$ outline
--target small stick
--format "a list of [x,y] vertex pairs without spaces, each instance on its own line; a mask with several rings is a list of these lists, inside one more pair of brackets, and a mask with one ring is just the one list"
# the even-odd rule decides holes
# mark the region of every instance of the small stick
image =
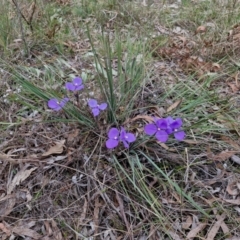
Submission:
[[28,22],[25,17],[22,13],[17,2],[14,0],[12,0],[12,1],[16,7],[17,9],[19,20],[20,26],[21,36],[22,34],[22,39],[24,43],[26,52],[29,58],[30,54],[29,56],[29,51],[25,37],[24,30],[23,31],[22,17],[28,24]]
[[33,16],[36,9],[36,0],[34,0],[32,11],[30,16],[29,20],[27,20],[23,13],[22,13],[16,0],[12,0],[13,3],[16,7],[18,11],[18,15],[19,13],[24,20],[29,26],[31,31],[33,32],[33,28],[32,23]]

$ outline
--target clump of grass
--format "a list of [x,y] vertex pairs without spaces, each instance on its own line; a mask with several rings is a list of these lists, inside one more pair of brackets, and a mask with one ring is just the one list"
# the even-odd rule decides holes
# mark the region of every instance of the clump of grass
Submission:
[[[109,121],[117,123],[117,121],[123,121],[131,115],[134,109],[136,99],[144,78],[144,63],[136,59],[136,56],[139,56],[145,46],[140,46],[140,43],[132,44],[128,40],[126,44],[123,44],[121,38],[117,35],[113,44],[111,44],[109,39],[103,32],[101,41],[103,46],[103,50],[105,54],[103,62],[99,56],[91,39],[90,32],[89,33],[89,37],[94,55],[94,59],[95,63],[94,65],[97,72],[98,82],[101,89],[102,93],[108,101],[110,106],[109,111]],[[113,67],[113,59],[116,59],[116,68]],[[118,117],[116,118],[117,113]],[[119,110],[122,108],[123,110]],[[124,47],[126,50],[125,52]]]

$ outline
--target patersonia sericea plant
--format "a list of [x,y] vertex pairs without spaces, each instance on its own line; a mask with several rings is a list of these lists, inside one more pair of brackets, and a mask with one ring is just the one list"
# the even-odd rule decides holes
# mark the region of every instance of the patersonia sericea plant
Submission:
[[154,123],[147,124],[144,129],[145,133],[148,135],[152,136],[154,135],[157,139],[158,141],[163,142],[163,143],[167,141],[170,134],[173,134],[175,138],[176,139],[180,141],[184,139],[185,137],[185,133],[182,129],[182,119],[180,118],[175,119],[175,120],[171,117],[166,117],[168,118],[163,119],[165,118],[160,119],[154,118]]
[[[176,140],[180,141],[184,139],[186,135],[182,128],[183,122],[181,118],[174,119],[170,116],[165,118],[158,118],[154,117],[153,122],[145,125],[144,130],[145,134],[150,136],[154,136],[159,142],[165,143],[168,139],[170,135],[174,136]],[[114,127],[109,130],[108,134],[108,138],[106,142],[106,146],[109,150],[115,148],[122,142],[125,148],[129,148],[130,143],[136,142],[136,137],[133,133],[127,132],[124,127],[120,127],[120,129]],[[98,116],[101,112],[107,108],[108,104],[104,102],[99,104],[96,99],[89,99],[88,104],[94,117]],[[73,94],[77,96],[77,91],[82,90],[84,87],[82,79],[79,77],[75,77],[72,81],[65,84],[66,89],[75,93]],[[70,99],[66,97],[60,100],[56,98],[53,98],[48,101],[48,107],[54,111],[58,111],[62,109]]]
[[70,92],[71,91],[75,92],[83,89],[84,87],[83,82],[82,84],[82,79],[80,77],[76,77],[71,81],[73,82],[68,82],[65,84],[66,90],[67,88]]
[[54,98],[53,98],[49,100],[48,103],[48,107],[56,111],[58,111],[62,109],[69,100],[69,98],[63,98],[60,102],[58,99]]
[[174,120],[172,117],[168,117],[166,118],[168,125],[168,132],[169,134],[173,133],[174,137],[175,137],[175,139],[180,141],[184,139],[186,135],[184,131],[182,129],[182,125],[183,123],[181,118],[178,118]]
[[116,147],[117,147],[120,142],[124,142],[123,143],[125,147],[125,148],[129,148],[129,143],[131,143],[135,141],[136,139],[135,135],[132,133],[128,133],[122,126],[120,132],[119,129],[115,128],[111,128],[108,133],[108,138],[109,138],[106,142],[106,146],[108,149],[112,149]]
[[98,116],[100,112],[100,110],[105,110],[107,107],[107,103],[98,104],[97,100],[93,99],[89,99],[88,104],[91,109],[92,113],[93,113],[94,117]]
[[144,129],[145,133],[150,136],[155,135],[156,138],[161,142],[166,142],[168,139],[168,135],[169,135],[167,130],[168,126],[168,124],[166,120],[164,119],[155,119],[154,123],[150,124],[147,124]]

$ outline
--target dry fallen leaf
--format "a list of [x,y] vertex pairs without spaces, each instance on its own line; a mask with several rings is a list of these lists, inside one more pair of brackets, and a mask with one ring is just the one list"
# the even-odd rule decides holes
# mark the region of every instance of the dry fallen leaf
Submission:
[[[180,238],[178,234],[174,231],[175,232],[171,231],[168,231],[168,234],[173,238],[171,239],[178,240],[182,240],[182,238]],[[146,238],[145,237],[145,239],[146,239]]]
[[76,140],[76,138],[79,134],[79,129],[76,129],[76,130],[68,135],[67,141],[70,142],[74,141],[75,138]]
[[189,139],[184,139],[183,142],[190,144],[199,144],[202,142],[198,141]]
[[51,223],[53,231],[53,239],[59,240],[63,240],[64,239],[60,230],[57,225],[57,224],[52,218]]
[[164,149],[169,150],[169,147],[164,143],[160,143],[162,142],[157,141],[157,145],[158,144],[164,148]]
[[[228,227],[224,221],[223,221],[220,227],[221,227],[224,234],[226,235],[230,232]],[[213,209],[213,213],[216,215],[216,219],[218,220],[221,219],[222,216],[218,215],[217,213],[217,209]]]
[[179,106],[182,101],[182,99],[180,99],[174,103],[169,107],[167,109],[167,113],[171,112],[171,111]]
[[235,75],[235,82],[236,86],[240,89],[240,84],[238,80],[238,77],[239,73],[238,71]]
[[123,202],[122,198],[120,196],[117,191],[115,191],[116,195],[116,198],[118,202],[119,206],[120,214],[121,216],[124,221],[125,225],[130,233],[131,229],[131,228],[126,216]]
[[40,161],[37,158],[33,157],[21,159],[14,159],[11,157],[12,156],[7,154],[1,153],[0,154],[0,161],[9,162],[12,164],[26,163],[29,162],[35,162]]
[[46,152],[41,155],[43,156],[48,156],[54,154],[61,154],[63,152],[63,148],[65,141],[66,140],[62,140],[58,142],[56,142],[56,144],[54,146],[50,147],[50,149]]
[[200,26],[196,29],[195,34],[201,33],[205,33],[207,29],[206,26]]
[[211,71],[216,72],[220,70],[221,68],[220,64],[216,63],[212,63],[211,67]]
[[218,220],[212,227],[210,231],[208,232],[207,239],[205,240],[214,240],[216,235],[217,234],[220,227],[226,216],[225,214],[222,214]]
[[231,182],[233,183],[229,183],[226,189],[226,191],[227,191],[229,195],[236,196],[238,195],[239,191],[236,187],[236,182]]
[[192,217],[189,215],[188,214],[186,221],[182,223],[182,228],[185,229],[189,229],[192,224],[193,220],[192,222]]
[[233,140],[229,137],[225,136],[220,136],[222,137],[220,138],[229,144],[236,150],[240,151],[240,147],[237,143],[237,142]]
[[8,155],[4,153],[0,153],[0,161],[6,161],[12,163],[16,163],[19,161],[17,160],[12,158]]
[[7,236],[10,236],[11,235],[11,231],[2,223],[0,223],[0,230],[5,233],[6,233]]
[[221,200],[219,198],[215,198],[215,197],[210,199],[206,199],[202,197],[200,198],[202,199],[208,204],[212,207],[212,204],[215,202]]
[[15,194],[9,194],[11,195],[6,195],[6,196],[0,199],[0,216],[5,216],[9,215],[12,211],[14,207],[16,202],[16,198]]
[[44,225],[45,229],[44,230],[44,234],[48,234],[46,235],[51,236],[53,232],[51,227],[49,221],[44,221]]
[[[222,230],[225,235],[227,235],[230,231],[228,227],[225,223],[224,220],[221,225]],[[222,217],[220,215],[216,215],[217,220],[218,220]]]
[[230,238],[226,238],[225,240],[239,240],[239,237],[234,236]]
[[207,223],[200,223],[198,226],[190,231],[187,236],[187,239],[190,239],[196,237],[199,232],[206,227]]
[[84,198],[84,204],[82,208],[82,212],[79,219],[80,224],[83,224],[83,222],[86,217],[87,212],[88,208],[88,202],[86,198]]
[[223,151],[219,154],[214,156],[213,159],[213,160],[218,161],[225,161],[231,157],[236,153],[238,153],[238,151]]
[[11,193],[15,188],[18,185],[23,181],[28,178],[33,171],[37,169],[37,167],[34,167],[28,170],[26,169],[28,166],[27,164],[25,167],[16,174],[12,181],[9,185],[7,190],[7,194],[11,194]]
[[239,91],[239,87],[234,83],[228,83],[228,84],[230,87],[233,93],[237,93]]
[[[11,227],[11,232],[16,234],[22,236],[30,237],[31,239],[35,239],[37,240],[42,239],[42,235],[38,234],[36,231],[29,229],[35,225],[35,221],[32,221],[26,224],[25,222],[25,224],[20,221],[17,226],[13,226],[13,227],[8,224],[9,223],[4,222],[5,226],[10,229]],[[23,239],[28,239],[26,238],[25,238]]]
[[32,196],[28,189],[21,189],[21,191],[24,195],[23,198],[25,198],[27,202],[31,201],[33,197]]
[[100,209],[102,206],[99,200],[99,196],[98,195],[95,199],[95,204],[94,208],[93,221],[95,226],[94,233],[95,234],[97,235],[98,233],[99,219],[99,215]]
[[176,149],[174,148],[170,148],[164,143],[157,141],[157,144],[164,148],[166,150],[170,152],[176,152]]
[[22,227],[14,227],[12,230],[12,232],[21,236],[23,235],[29,237],[31,237],[33,239],[38,239],[36,240],[42,239],[42,235],[38,234],[36,231],[26,228],[24,226]]
[[240,198],[236,198],[238,199],[221,199],[224,201],[231,204],[236,205],[240,205]]

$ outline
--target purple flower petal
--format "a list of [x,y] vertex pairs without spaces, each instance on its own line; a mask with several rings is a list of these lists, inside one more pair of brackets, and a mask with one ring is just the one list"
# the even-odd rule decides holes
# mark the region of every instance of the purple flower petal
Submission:
[[109,138],[106,142],[106,147],[109,149],[115,148],[118,144],[119,143],[118,140],[110,139]]
[[101,104],[97,107],[101,110],[105,110],[107,107],[107,103],[103,103]]
[[66,89],[68,89],[70,91],[74,91],[75,89],[75,87],[73,83],[67,82],[65,85]]
[[125,139],[126,131],[123,127],[121,127],[120,136],[120,140],[123,141]]
[[156,136],[156,137],[159,141],[164,143],[165,142],[168,140],[168,135],[166,131],[162,130],[159,131],[158,130],[155,136]]
[[157,126],[154,124],[147,124],[146,126],[145,124],[144,130],[146,134],[152,136],[150,135],[154,135],[157,131]]
[[94,108],[96,108],[98,105],[97,100],[93,99],[89,99],[88,103],[89,107]]
[[125,148],[129,148],[129,145],[127,141],[126,140],[122,140],[123,143]]
[[82,85],[82,79],[79,77],[75,77],[73,80],[73,84],[76,86],[78,86]]
[[63,100],[66,104],[69,100],[68,96],[67,98],[66,96],[65,98],[63,98],[62,102]]
[[84,85],[79,85],[81,86],[75,86],[75,91],[78,91],[83,89],[84,87]]
[[165,128],[165,130],[169,135],[173,133],[174,132],[174,128],[173,130],[172,128],[168,126],[166,130]]
[[136,139],[135,135],[131,133],[127,133],[125,129],[122,127],[121,128],[120,137],[120,141],[122,141],[126,149],[127,148],[129,147],[129,143],[134,142]]
[[170,124],[170,127],[174,129],[177,129],[181,127],[182,125],[182,119],[181,118],[177,118],[175,121]]
[[79,77],[77,77],[73,79],[73,84],[75,87],[75,89],[73,90],[77,91],[81,90],[85,87],[84,86],[82,83],[82,79]]
[[98,108],[92,108],[92,112],[94,116],[95,117],[99,115],[100,111]]
[[165,120],[167,121],[167,125],[168,125],[166,129],[165,129],[168,134],[172,134],[174,130],[175,129],[171,129],[173,128],[169,125],[173,122],[174,122],[173,118],[171,117],[167,117]]
[[174,122],[173,118],[169,116],[170,117],[165,118],[165,119],[167,122],[169,126],[172,122]]
[[131,133],[126,133],[125,138],[126,141],[130,143],[135,141],[136,139],[135,135]]
[[156,121],[156,125],[158,129],[167,129],[168,125],[166,120],[164,119],[160,119]]
[[61,108],[60,104],[58,100],[53,98],[54,99],[50,99],[48,102],[48,107],[56,111],[59,111],[62,107]]
[[111,139],[118,139],[119,137],[119,130],[116,128],[111,128],[108,133],[108,137]]
[[64,98],[60,103],[61,108],[65,106],[64,105],[69,101],[69,98]]
[[184,139],[186,135],[184,131],[181,130],[179,131],[174,132],[174,137],[178,140],[180,141]]

